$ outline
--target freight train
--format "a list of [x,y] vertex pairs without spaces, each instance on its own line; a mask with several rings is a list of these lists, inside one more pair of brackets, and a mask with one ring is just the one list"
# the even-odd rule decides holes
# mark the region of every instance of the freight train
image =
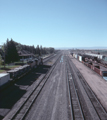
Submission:
[[99,63],[99,57],[97,56],[92,55],[92,56],[89,54],[83,54],[71,53],[72,56],[78,60],[91,69],[97,73],[101,76],[106,80],[107,80],[107,63],[106,63],[103,61],[101,59]]
[[37,59],[36,57],[34,60],[31,60],[27,62],[27,64],[14,69],[7,71],[8,74],[9,72],[11,80],[14,80],[29,72],[30,71],[40,65],[43,65],[43,59],[41,58]]

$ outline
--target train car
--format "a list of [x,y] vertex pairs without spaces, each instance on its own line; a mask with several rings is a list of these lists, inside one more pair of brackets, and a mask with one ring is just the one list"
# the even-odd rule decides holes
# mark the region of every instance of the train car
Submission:
[[92,65],[92,69],[93,71],[95,67],[98,68],[99,68],[99,65],[93,62]]
[[40,65],[43,65],[43,58],[38,58],[40,59],[35,58],[34,60],[31,60],[27,62],[27,65],[24,65],[19,67],[12,70],[7,71],[7,73],[11,74],[10,75],[10,78],[13,79],[15,79],[22,76],[24,74],[30,71],[30,70],[35,68]]
[[28,65],[24,65],[25,71],[25,72],[29,72],[31,69],[32,68]]
[[100,75],[101,75],[100,68],[100,66],[99,65],[95,65],[94,67],[93,65],[93,70]]
[[73,53],[70,54],[73,56]]
[[35,59],[27,62],[29,66],[30,64],[31,68],[35,68],[40,65],[43,65],[43,58],[39,58],[37,59],[36,57]]
[[0,87],[9,82],[10,81],[10,77],[9,73],[0,73]]
[[75,54],[75,58],[77,59],[77,54]]
[[10,77],[12,80],[22,76],[24,74],[30,71],[31,69],[32,68],[28,65],[24,65],[22,66],[21,66],[12,70],[7,71],[8,74],[9,72],[10,76]]
[[36,57],[34,60],[35,62],[36,67],[38,64],[38,59]]
[[27,62],[28,66],[29,64],[32,69],[34,65],[33,61],[34,62],[35,61],[31,60]]
[[77,59],[79,62],[79,55],[77,55]]
[[79,61],[82,62],[82,56],[79,55]]
[[107,82],[107,71],[103,71],[103,80],[104,78]]
[[29,64],[31,68],[35,68],[37,65],[37,61],[33,60],[29,61],[28,62],[28,66]]
[[20,77],[23,73],[24,75],[24,70],[23,66],[21,66],[19,67],[14,69],[14,70],[18,70],[18,74]]
[[94,71],[100,75],[102,78],[103,76],[103,79],[107,80],[107,69],[101,66],[100,67],[96,67],[95,65],[94,70]]
[[40,58],[39,61],[39,65],[43,65],[43,58]]
[[82,57],[82,63],[86,62],[85,61],[85,57],[83,55]]
[[18,77],[19,75],[19,70],[15,69],[12,70],[10,70],[6,72],[10,74],[11,81],[12,80]]
[[[96,56],[84,55],[82,56],[82,63],[83,63],[90,68],[102,77],[103,77],[103,79],[107,80],[107,68],[106,67],[107,64],[104,64],[104,61],[102,65],[102,61],[100,60],[100,63],[98,63],[97,59],[98,60],[97,55]],[[101,56],[100,57],[101,57]],[[101,58],[100,59],[101,59]]]
[[85,65],[88,66],[88,62],[84,62]]
[[93,69],[93,65],[92,62],[89,62],[88,65],[89,68]]

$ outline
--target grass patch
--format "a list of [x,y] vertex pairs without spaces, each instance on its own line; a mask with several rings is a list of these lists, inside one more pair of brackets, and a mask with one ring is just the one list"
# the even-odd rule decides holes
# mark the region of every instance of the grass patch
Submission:
[[17,64],[20,63],[18,64],[23,63],[27,63],[27,61],[22,61],[24,62],[21,61],[17,61],[19,62],[15,62],[13,63]]
[[0,73],[5,72],[5,70],[0,70]]
[[51,54],[48,54],[40,56],[44,58],[49,56]]
[[11,66],[6,66],[6,68],[11,69],[21,66],[19,65],[13,65]]
[[10,70],[20,66],[21,65],[12,65],[10,66],[6,65],[4,69],[4,66],[1,66],[1,71],[5,70],[3,71],[7,70]]

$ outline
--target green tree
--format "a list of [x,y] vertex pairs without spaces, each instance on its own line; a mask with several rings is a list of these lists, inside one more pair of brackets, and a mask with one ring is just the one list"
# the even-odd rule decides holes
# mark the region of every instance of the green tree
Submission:
[[35,53],[35,49],[34,44],[31,48],[33,55]]
[[46,54],[46,48],[44,46],[43,50],[43,54]]
[[5,52],[6,44],[4,44],[1,49],[2,49],[3,53],[4,65],[4,69],[5,67]]
[[41,44],[40,49],[40,55],[44,54],[43,53],[43,49]]
[[2,58],[0,53],[0,69],[2,64]]
[[50,47],[49,50],[50,53],[53,53],[54,52],[54,48]]
[[39,45],[37,45],[36,50],[38,55],[40,56],[40,50]]
[[14,42],[11,38],[10,42],[7,38],[6,48],[5,51],[6,49],[5,56],[6,63],[9,63],[14,62],[19,60],[19,58],[18,53]]

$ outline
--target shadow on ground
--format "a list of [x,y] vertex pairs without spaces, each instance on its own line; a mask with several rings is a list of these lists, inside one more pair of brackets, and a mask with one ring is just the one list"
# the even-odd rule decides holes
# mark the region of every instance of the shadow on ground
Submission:
[[3,119],[3,118],[15,104],[27,91],[27,88],[32,85],[41,74],[46,74],[48,70],[49,70],[51,66],[46,65],[43,65],[39,66],[35,69],[30,72],[26,75],[13,83],[11,83],[11,85],[4,90],[2,91],[0,91],[0,120]]

